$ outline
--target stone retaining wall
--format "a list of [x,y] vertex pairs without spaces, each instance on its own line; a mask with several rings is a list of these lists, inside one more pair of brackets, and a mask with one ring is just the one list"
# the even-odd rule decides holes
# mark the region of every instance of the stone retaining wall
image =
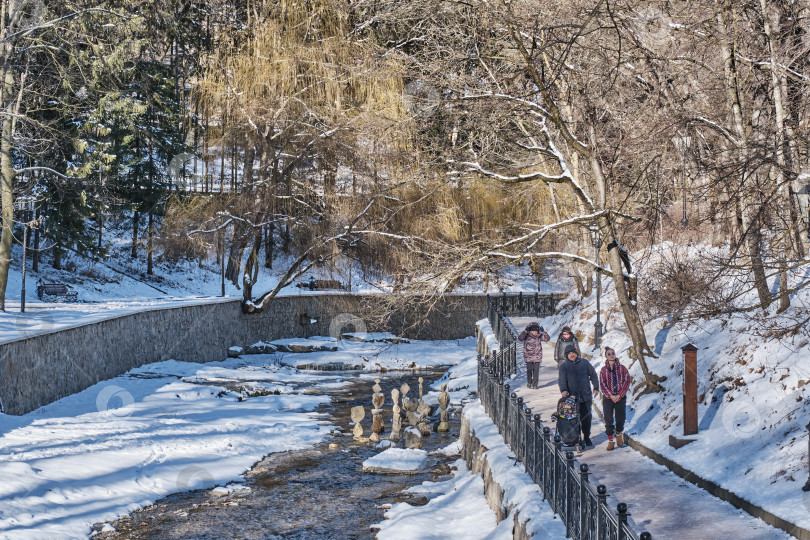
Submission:
[[[156,308],[0,344],[0,396],[6,413],[20,415],[144,364],[171,359],[195,362],[205,362],[225,359],[229,346],[238,345],[245,346],[258,341],[317,335],[339,336],[341,332],[362,331],[387,331],[409,338],[430,340],[461,339],[475,334],[475,322],[486,316],[486,295],[446,295],[429,303],[420,297],[405,298],[381,294],[324,293],[320,294],[276,297],[261,314],[244,315],[238,301]],[[386,319],[381,313],[392,313]]]
[[[487,447],[483,445],[471,428],[469,419],[462,415],[462,422],[460,436],[462,447],[462,457],[473,474],[481,473],[484,484],[484,494],[488,504],[495,514],[498,523],[508,518],[513,509],[513,505],[506,502],[504,489],[494,477],[487,455]],[[526,519],[521,519],[519,510],[515,509],[513,520],[512,536],[513,540],[528,540],[534,537],[526,529]]]

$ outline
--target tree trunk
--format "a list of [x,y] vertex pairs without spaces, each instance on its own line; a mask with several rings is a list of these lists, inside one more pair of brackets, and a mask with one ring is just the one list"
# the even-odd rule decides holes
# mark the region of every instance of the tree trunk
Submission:
[[140,211],[134,211],[133,222],[132,245],[130,256],[132,258],[137,258],[138,238],[139,225],[140,215]]
[[52,267],[57,270],[62,270],[62,258],[63,250],[60,243],[56,243],[53,248],[53,256]]
[[274,250],[274,225],[272,221],[266,226],[265,237],[265,268],[272,269],[272,265]]
[[[226,278],[230,280],[238,289],[242,280],[241,275],[241,267],[243,255],[248,243],[250,233],[247,226],[243,222],[239,221],[234,224],[233,235],[226,271]],[[245,148],[245,158],[243,171],[242,190],[249,190],[253,182],[253,172],[255,156],[255,147],[248,137]]]
[[732,113],[733,131],[737,139],[737,151],[743,171],[741,194],[741,215],[742,221],[741,240],[744,242],[754,278],[754,285],[759,297],[760,306],[765,310],[772,301],[768,287],[761,250],[761,233],[758,206],[754,200],[750,183],[751,176],[747,172],[749,157],[745,125],[743,117],[738,76],[732,42],[728,34],[729,25],[734,25],[735,11],[727,0],[724,6],[724,10],[717,14],[721,53],[724,61],[725,87],[728,103]]
[[97,219],[98,227],[98,232],[97,247],[99,250],[102,248],[103,238],[103,216],[100,211]]
[[600,223],[600,229],[608,246],[608,260],[613,278],[618,300],[621,307],[626,326],[626,331],[630,334],[633,344],[633,351],[645,377],[646,388],[642,393],[664,390],[659,383],[667,378],[652,374],[645,360],[645,355],[655,357],[654,353],[647,343],[642,320],[638,313],[636,302],[631,299],[626,283],[619,242],[611,232],[613,228]]
[[[5,311],[5,298],[11,259],[14,214],[13,189],[14,172],[12,161],[12,117],[4,114],[1,121],[0,136],[0,216],[2,220],[2,232],[0,236],[0,311]],[[0,92],[0,102],[3,106],[4,111],[11,111],[13,76],[8,67],[4,67],[2,92]]]
[[238,289],[240,286],[241,261],[248,242],[246,227],[243,224],[239,223],[234,226],[234,231],[229,252],[225,275]]
[[32,268],[34,272],[38,272],[39,268],[40,252],[40,231],[39,220],[41,216],[41,212],[39,208],[37,208],[36,213],[37,225],[34,230],[33,239],[33,247]]
[[[785,201],[790,209],[790,223],[797,224],[798,218],[793,198],[789,193],[785,195],[783,186],[784,172],[790,170],[788,162],[789,156],[785,151],[786,138],[784,104],[780,74],[781,70],[775,56],[775,50],[772,32],[772,24],[766,0],[760,0],[760,6],[762,11],[764,31],[767,39],[771,66],[772,95],[775,115],[776,131],[776,138],[775,145],[777,165],[774,169],[775,174],[773,178],[780,202]],[[777,214],[775,221],[775,231],[779,238],[778,243],[779,291],[779,313],[790,307],[786,267],[786,261],[790,237],[789,227],[785,226],[783,216]],[[796,247],[797,251],[802,249],[800,242]],[[778,15],[774,25],[779,26]]]
[[252,249],[245,264],[245,269],[243,277],[243,298],[245,302],[252,300],[252,287],[257,283],[259,267],[259,253],[262,241],[260,229],[254,236]]
[[150,210],[148,214],[148,218],[147,233],[148,236],[147,241],[147,275],[153,275],[153,243],[154,229],[153,212]]

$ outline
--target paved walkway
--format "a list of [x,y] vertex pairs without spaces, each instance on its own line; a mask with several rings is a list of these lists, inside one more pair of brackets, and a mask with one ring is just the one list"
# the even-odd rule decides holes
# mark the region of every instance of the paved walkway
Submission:
[[[714,539],[755,540],[788,539],[792,537],[684,480],[667,469],[626,446],[610,452],[606,451],[607,437],[598,415],[595,410],[591,438],[595,447],[575,454],[579,463],[588,463],[593,484],[603,483],[607,488],[609,505],[613,508],[620,502],[626,503],[638,530],[651,532],[653,539],[703,540]],[[557,366],[553,358],[553,344],[544,344],[544,360],[540,370],[538,390],[526,389],[525,368],[519,355],[517,376],[513,383],[518,386],[516,392],[532,410],[534,414],[540,413],[542,422],[553,429],[554,425],[550,420],[560,396],[557,380]],[[521,329],[532,319],[515,317],[511,319],[516,328]]]

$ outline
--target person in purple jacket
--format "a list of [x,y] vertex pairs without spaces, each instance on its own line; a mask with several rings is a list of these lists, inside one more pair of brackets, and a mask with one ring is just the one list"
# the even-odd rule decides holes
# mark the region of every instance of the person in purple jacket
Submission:
[[548,333],[536,322],[532,322],[518,335],[518,340],[523,342],[524,360],[526,365],[528,389],[538,389],[539,369],[542,362],[543,352],[543,342],[549,341],[550,337]]

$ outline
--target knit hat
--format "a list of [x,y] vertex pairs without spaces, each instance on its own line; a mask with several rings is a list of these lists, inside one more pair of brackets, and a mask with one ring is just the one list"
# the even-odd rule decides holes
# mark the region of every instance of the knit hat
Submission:
[[527,329],[529,332],[534,331],[541,331],[541,328],[537,322],[532,322],[528,325]]
[[570,327],[568,326],[564,326],[561,331],[561,333],[563,333],[567,332],[573,334]]
[[567,359],[569,353],[573,352],[578,354],[576,348],[573,344],[569,344],[565,349],[564,351],[564,355]]

